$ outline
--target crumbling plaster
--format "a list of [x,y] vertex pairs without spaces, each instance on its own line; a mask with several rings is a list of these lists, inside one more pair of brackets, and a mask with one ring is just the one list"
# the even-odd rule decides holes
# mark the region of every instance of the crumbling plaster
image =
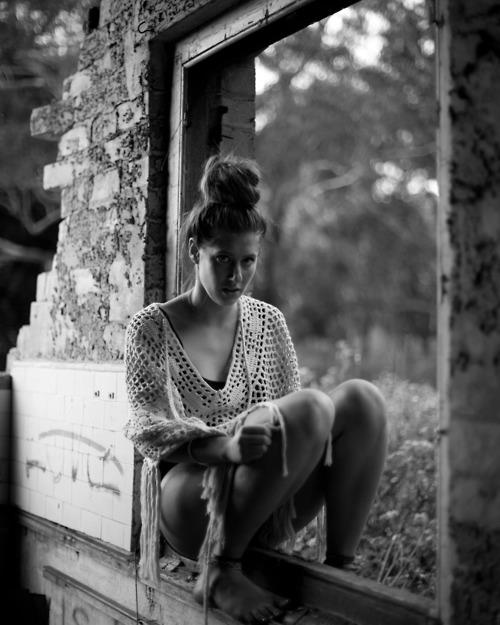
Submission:
[[86,36],[80,52],[77,71],[65,80],[61,100],[33,111],[31,125],[33,135],[59,141],[57,161],[44,167],[44,188],[59,188],[61,192],[61,219],[57,249],[52,268],[39,283],[43,285],[32,305],[30,324],[21,329],[13,357],[100,361],[122,359],[125,327],[131,315],[148,302],[164,298],[165,293],[166,185],[166,153],[168,149],[168,109],[170,88],[164,50],[159,51],[154,39],[173,25],[209,5],[222,9],[232,3],[214,0],[164,1],[102,0],[99,28]]
[[442,385],[447,422],[445,432],[448,436],[447,457],[448,508],[444,508],[446,535],[441,538],[446,546],[441,574],[446,583],[442,599],[447,623],[480,625],[500,622],[500,484],[500,257],[500,88],[500,6],[496,0],[482,0],[472,3],[465,0],[446,0],[441,27],[443,31],[441,55],[448,60],[441,72],[442,142],[448,145],[444,166],[448,180],[444,186],[443,206],[446,210],[445,254],[450,258],[443,279],[445,298],[449,298],[445,332],[449,338],[448,374]]

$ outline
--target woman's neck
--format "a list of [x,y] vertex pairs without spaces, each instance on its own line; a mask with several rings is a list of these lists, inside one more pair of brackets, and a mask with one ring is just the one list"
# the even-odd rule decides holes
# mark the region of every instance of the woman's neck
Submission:
[[234,321],[238,314],[238,301],[231,305],[223,306],[218,304],[211,299],[199,283],[195,283],[195,285],[190,291],[186,293],[187,302],[194,316],[208,325],[214,325],[223,326]]

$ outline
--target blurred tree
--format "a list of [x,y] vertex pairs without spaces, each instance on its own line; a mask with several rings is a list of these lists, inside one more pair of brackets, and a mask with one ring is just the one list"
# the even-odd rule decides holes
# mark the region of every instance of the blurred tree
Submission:
[[287,315],[295,337],[365,338],[373,327],[381,327],[393,335],[413,334],[427,341],[435,333],[435,153],[434,40],[423,0],[366,0],[269,47],[258,59],[273,79],[258,98],[257,117],[258,123],[257,158],[266,176],[264,203],[275,225],[264,253],[261,281],[255,294],[279,305]]
[[76,63],[76,54],[82,35],[84,3],[73,0],[25,0],[17,2],[0,1],[0,138],[2,148],[0,156],[0,370],[4,367],[6,351],[14,344],[19,325],[27,322],[30,301],[34,299],[36,275],[49,267],[56,246],[59,217],[59,193],[50,193],[42,189],[42,167],[56,158],[56,144],[30,137],[29,120],[32,109],[46,104],[60,97],[63,79],[73,71]]

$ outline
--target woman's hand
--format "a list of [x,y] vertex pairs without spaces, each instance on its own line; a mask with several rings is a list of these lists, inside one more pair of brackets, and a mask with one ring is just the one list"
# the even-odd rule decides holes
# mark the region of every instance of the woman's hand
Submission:
[[271,444],[273,427],[270,425],[243,425],[235,435],[227,439],[224,449],[224,460],[237,464],[247,464],[259,459],[266,453]]

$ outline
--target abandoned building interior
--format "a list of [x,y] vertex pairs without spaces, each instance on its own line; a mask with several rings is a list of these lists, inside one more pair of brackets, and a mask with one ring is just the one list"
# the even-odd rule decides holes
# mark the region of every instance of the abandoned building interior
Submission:
[[[192,583],[181,571],[164,569],[159,589],[151,589],[137,576],[140,458],[121,431],[128,411],[123,360],[124,332],[131,315],[147,304],[164,300],[179,292],[183,273],[179,231],[183,213],[193,204],[202,164],[216,150],[253,157],[255,133],[255,56],[266,46],[353,3],[348,0],[102,0],[93,5],[76,72],[65,80],[62,100],[32,111],[31,134],[59,143],[57,160],[44,168],[44,187],[61,189],[61,218],[57,251],[51,269],[39,275],[29,325],[23,326],[0,382],[1,413],[3,442],[12,439],[9,483],[3,491],[16,507],[21,554],[18,563],[23,588],[45,601],[47,622],[55,623],[159,623],[170,625],[202,622],[202,610],[191,598]],[[438,597],[435,601],[361,579],[352,574],[266,550],[254,550],[248,562],[252,575],[274,589],[284,588],[312,610],[296,617],[300,623],[380,625],[492,625],[500,623],[500,245],[500,47],[500,8],[496,0],[438,0],[430,3],[437,37],[438,175],[440,190],[438,240],[438,382],[440,398]],[[220,612],[210,611],[210,623],[233,622]],[[75,472],[74,453],[84,458]]]

